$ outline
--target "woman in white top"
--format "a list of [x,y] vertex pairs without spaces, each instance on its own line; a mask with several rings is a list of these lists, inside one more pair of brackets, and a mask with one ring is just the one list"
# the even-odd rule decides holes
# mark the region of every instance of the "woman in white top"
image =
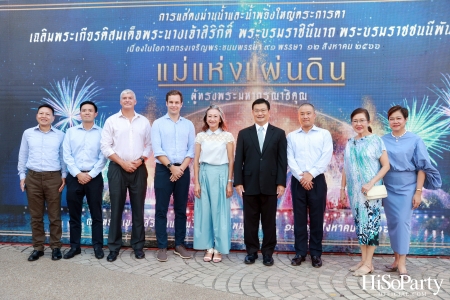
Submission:
[[195,150],[194,167],[195,181],[194,232],[194,249],[206,249],[204,261],[220,262],[222,259],[222,254],[228,254],[231,247],[231,233],[230,202],[227,198],[231,197],[233,193],[232,180],[232,174],[234,158],[234,139],[231,133],[226,131],[226,126],[223,111],[216,105],[211,105],[206,111],[203,120],[204,122],[203,131],[197,134],[195,141]]

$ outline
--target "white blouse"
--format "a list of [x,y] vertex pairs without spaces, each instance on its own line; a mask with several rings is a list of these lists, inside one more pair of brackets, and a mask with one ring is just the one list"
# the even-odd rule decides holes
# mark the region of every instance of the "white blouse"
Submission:
[[234,143],[234,138],[232,134],[219,128],[214,133],[209,129],[205,132],[201,132],[196,135],[195,143],[201,145],[201,151],[199,161],[201,163],[207,163],[213,165],[220,165],[229,163],[228,156],[226,147],[229,142]]

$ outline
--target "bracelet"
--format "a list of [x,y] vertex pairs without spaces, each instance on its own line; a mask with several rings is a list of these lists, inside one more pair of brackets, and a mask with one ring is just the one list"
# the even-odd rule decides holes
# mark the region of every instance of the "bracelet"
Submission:
[[344,190],[345,190],[345,187],[342,187],[339,189]]
[[417,188],[416,191],[421,191],[422,193],[422,188]]
[[233,182],[233,180],[229,179],[228,182]]

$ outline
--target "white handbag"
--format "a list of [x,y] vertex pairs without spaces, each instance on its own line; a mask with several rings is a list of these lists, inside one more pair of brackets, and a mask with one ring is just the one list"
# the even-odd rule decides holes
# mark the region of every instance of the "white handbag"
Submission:
[[388,197],[387,196],[387,190],[385,185],[377,185],[379,186],[374,186],[369,190],[365,196],[367,200],[374,200],[384,198]]

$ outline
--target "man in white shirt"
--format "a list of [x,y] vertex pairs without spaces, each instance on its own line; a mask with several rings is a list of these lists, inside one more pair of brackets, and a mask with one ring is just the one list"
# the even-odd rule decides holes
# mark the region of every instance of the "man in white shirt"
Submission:
[[294,224],[295,246],[296,255],[291,262],[292,265],[299,266],[305,259],[308,249],[307,216],[308,207],[309,208],[310,230],[309,249],[313,267],[318,268],[322,266],[321,253],[322,255],[323,221],[324,213],[326,206],[327,186],[324,174],[332,157],[333,149],[333,145],[331,134],[326,130],[318,127],[314,125],[316,115],[314,106],[308,103],[304,103],[299,107],[298,116],[301,127],[287,135],[287,150],[288,164],[292,173],[291,184],[292,199],[294,216]]
[[147,188],[147,169],[145,163],[151,151],[151,127],[147,118],[135,112],[134,108],[137,102],[133,91],[126,89],[121,94],[120,98],[121,110],[107,119],[102,132],[101,145],[101,152],[111,161],[108,170],[108,180],[111,208],[111,216],[108,239],[108,247],[110,251],[107,260],[111,262],[116,261],[122,242],[122,215],[128,189],[132,210],[132,231],[130,243],[137,259],[142,259],[146,256],[143,250],[145,239],[144,216],[144,207]]

